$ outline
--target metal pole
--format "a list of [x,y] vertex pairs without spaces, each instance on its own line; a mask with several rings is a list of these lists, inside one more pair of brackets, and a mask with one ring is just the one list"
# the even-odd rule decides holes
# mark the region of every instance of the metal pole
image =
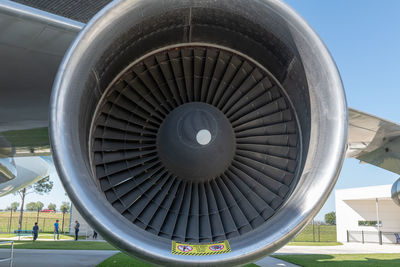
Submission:
[[12,219],[12,211],[13,211],[11,207],[11,214],[9,222],[9,226],[8,230],[9,234],[11,232],[11,228],[13,227],[11,227]]
[[13,261],[14,251],[13,252],[14,247],[14,243],[12,240],[11,245],[11,254],[10,267],[14,266],[13,265]]
[[379,209],[378,198],[376,198],[376,213],[377,219],[378,231],[379,233],[381,229],[380,228],[380,224],[379,213]]
[[314,222],[314,218],[312,221],[313,235],[313,242],[315,242],[315,231]]

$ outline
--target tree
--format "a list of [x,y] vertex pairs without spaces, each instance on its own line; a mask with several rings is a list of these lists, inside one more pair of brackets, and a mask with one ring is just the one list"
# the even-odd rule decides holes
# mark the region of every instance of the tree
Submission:
[[20,231],[22,229],[23,209],[26,195],[33,193],[43,194],[48,193],[52,190],[53,186],[53,182],[49,180],[51,179],[47,176],[34,184],[24,188],[23,189],[16,192],[15,194],[18,194],[21,198],[21,203],[19,221],[19,226],[18,230]]
[[325,214],[325,222],[328,224],[332,225],[336,225],[336,214],[335,212],[332,212]]
[[64,219],[65,213],[69,212],[70,210],[70,203],[68,202],[62,202],[62,205],[60,207],[60,211],[61,211],[63,215],[62,222],[62,233],[64,230],[63,231],[64,226]]
[[44,205],[42,202],[38,201],[37,203],[36,201],[37,216],[37,221],[36,219],[37,223],[39,219],[39,212],[43,209]]
[[11,209],[14,213],[16,211],[19,205],[19,202],[12,202],[10,208],[11,206]]
[[51,210],[56,211],[56,204],[52,203],[49,203],[47,207],[50,211]]
[[37,207],[37,206],[36,202],[30,202],[26,204],[26,208],[24,208],[28,211],[36,211]]

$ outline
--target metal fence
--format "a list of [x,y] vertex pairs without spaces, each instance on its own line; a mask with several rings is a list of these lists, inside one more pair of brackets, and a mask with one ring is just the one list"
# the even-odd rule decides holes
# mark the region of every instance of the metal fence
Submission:
[[337,226],[333,225],[310,224],[305,227],[303,231],[295,237],[292,241],[297,242],[337,242],[336,227]]
[[394,244],[398,243],[395,234],[397,233],[395,232],[371,231],[349,231],[348,229],[347,234],[347,242],[369,243],[378,243],[382,245],[383,244]]
[[[55,213],[51,214],[39,213],[39,218],[36,214],[34,217],[32,213],[27,212],[23,217],[22,224],[22,230],[32,230],[35,222],[38,222],[38,225],[41,232],[52,232],[54,229],[54,224],[56,220],[59,220],[59,226],[61,231],[63,223],[62,221],[63,217],[61,213]],[[13,216],[2,214],[0,216],[0,232],[5,233],[12,233],[19,228],[19,212],[13,214]],[[68,212],[64,217],[64,232],[69,232],[70,217]]]

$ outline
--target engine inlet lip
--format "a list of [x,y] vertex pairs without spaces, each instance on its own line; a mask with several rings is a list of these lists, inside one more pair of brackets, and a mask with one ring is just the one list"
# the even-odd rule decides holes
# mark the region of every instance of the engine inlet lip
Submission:
[[[82,79],[90,73],[88,65],[93,64],[93,60],[89,60],[84,64],[78,64],[85,54],[96,42],[99,34],[98,29],[112,30],[115,26],[116,20],[121,19],[127,14],[128,1],[113,2],[92,20],[80,34],[65,57],[60,67],[52,94],[50,112],[50,132],[53,155],[59,175],[70,197],[86,220],[93,225],[105,238],[118,247],[128,253],[159,264],[194,265],[208,265],[213,264],[228,265],[239,264],[255,260],[277,249],[293,237],[316,213],[325,201],[333,187],[338,175],[344,156],[345,145],[347,141],[347,108],[341,81],[335,65],[324,45],[318,37],[303,19],[287,6],[279,1],[263,1],[262,3],[285,18],[289,24],[298,31],[293,33],[298,37],[303,36],[310,44],[305,45],[306,52],[313,52],[316,60],[325,66],[326,78],[323,82],[329,84],[333,90],[323,93],[314,88],[312,92],[312,100],[337,99],[334,106],[328,104],[322,108],[322,104],[314,103],[316,109],[331,119],[326,120],[314,118],[315,127],[322,128],[324,135],[318,138],[319,133],[313,132],[312,136],[319,141],[311,144],[310,157],[307,161],[304,174],[298,183],[312,190],[309,196],[300,196],[305,191],[295,190],[282,211],[273,218],[275,225],[265,231],[271,234],[264,238],[252,240],[250,236],[238,244],[243,247],[224,255],[205,256],[201,258],[192,256],[178,256],[169,254],[170,243],[160,241],[151,245],[154,240],[154,236],[146,236],[145,232],[136,238],[130,236],[122,229],[128,229],[128,224],[117,220],[119,214],[115,212],[98,191],[94,182],[86,159],[82,155],[79,145],[80,136],[77,132],[77,123],[70,120],[79,118],[78,111],[74,111],[72,105],[80,96],[78,90],[69,91],[73,88],[79,88],[77,80]],[[293,213],[288,217],[283,214],[284,208],[290,208]],[[316,161],[318,168],[312,168],[310,161]],[[305,59],[306,69],[315,62],[309,62]],[[313,78],[309,82],[314,85],[318,82]],[[120,18],[115,18],[115,14],[121,14]],[[311,180],[314,185],[305,180]],[[324,155],[327,150],[330,154]],[[304,205],[295,205],[296,202]],[[89,45],[88,40],[93,41]]]

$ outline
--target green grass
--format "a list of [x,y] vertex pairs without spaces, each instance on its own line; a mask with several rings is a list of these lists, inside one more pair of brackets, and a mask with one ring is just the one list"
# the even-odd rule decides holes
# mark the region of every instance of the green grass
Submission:
[[294,241],[296,242],[290,242],[286,245],[293,246],[338,246],[343,245],[342,243],[338,242],[300,242]]
[[379,266],[392,267],[396,267],[400,266],[400,254],[336,254],[334,255],[273,255],[273,257],[292,263],[305,267],[337,267],[372,266],[376,267]]
[[[96,266],[99,267],[148,267],[152,267],[153,265],[131,257],[127,255],[120,252],[112,256],[104,261],[98,265]],[[256,267],[259,265],[253,264],[247,264],[249,265],[245,265],[245,267]]]
[[[112,246],[108,242],[85,241],[38,241],[34,242],[30,241],[14,241],[14,249],[47,249],[70,250],[117,250]],[[0,248],[10,248],[10,244],[0,244]]]
[[0,236],[0,238],[6,238],[15,237],[16,235],[15,234],[5,233],[1,233]]
[[337,242],[336,227],[335,225],[316,225],[308,224],[300,234],[295,237],[292,241],[299,242]]
[[[41,239],[48,239],[50,240],[54,238],[54,237],[53,233],[39,233],[38,238]],[[60,234],[60,240],[74,240],[74,235],[72,235]],[[17,235],[13,234],[6,233],[2,233],[1,235],[0,233],[0,239],[13,237],[17,237]],[[21,239],[27,239],[31,240],[33,237],[34,236],[30,235],[25,236],[21,235]],[[85,236],[79,236],[79,239],[85,239]]]
[[104,261],[98,265],[96,266],[99,267],[107,267],[111,266],[126,267],[152,267],[153,265],[144,262],[129,256],[120,252],[112,256]]
[[[34,223],[38,221],[39,229],[45,232],[53,231],[55,220],[57,219],[59,220],[60,230],[62,225],[62,212],[52,213],[39,213],[39,218],[37,221],[37,212],[24,211],[22,227],[23,230],[32,230]],[[11,222],[11,228],[10,225],[10,212],[9,211],[5,212],[0,212],[0,232],[8,232],[10,228],[11,232],[15,231],[14,230],[18,229],[19,211],[13,212]],[[68,225],[69,227],[70,214],[66,213],[64,217],[64,230],[69,231]]]

